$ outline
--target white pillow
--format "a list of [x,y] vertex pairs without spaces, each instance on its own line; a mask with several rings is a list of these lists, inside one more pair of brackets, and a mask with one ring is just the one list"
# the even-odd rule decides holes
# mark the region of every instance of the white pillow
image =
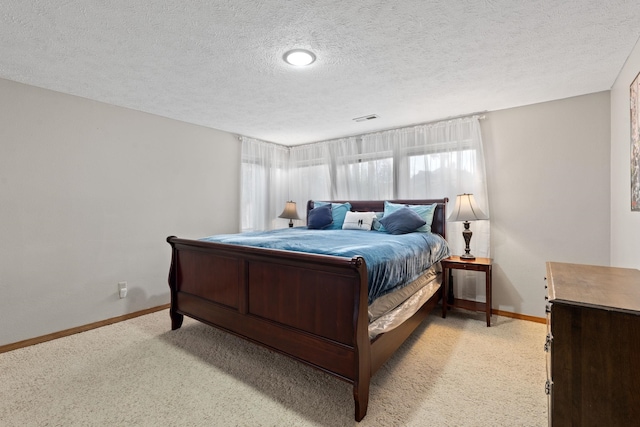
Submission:
[[367,231],[371,230],[372,224],[375,217],[376,216],[374,212],[354,212],[350,211],[346,213],[346,214],[342,229],[347,230],[363,230]]

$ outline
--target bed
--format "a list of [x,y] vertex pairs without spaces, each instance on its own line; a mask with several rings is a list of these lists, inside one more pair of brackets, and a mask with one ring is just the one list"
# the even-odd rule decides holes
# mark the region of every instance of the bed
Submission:
[[[378,300],[370,301],[368,267],[364,255],[343,256],[303,252],[224,242],[213,239],[190,240],[169,236],[167,240],[172,249],[169,283],[171,294],[170,318],[172,330],[180,328],[185,315],[262,345],[326,372],[352,384],[356,421],[361,421],[367,412],[370,378],[400,346],[437,304],[442,295],[439,262],[435,261],[426,271],[408,284],[398,287],[413,298],[414,310],[397,318],[392,328],[370,331],[370,325],[383,316],[370,313]],[[389,201],[399,205],[435,206],[431,231],[445,240],[446,199],[395,200]],[[385,201],[349,201],[351,212],[384,212]],[[417,292],[407,290],[419,280],[429,284],[430,290],[416,299]],[[439,251],[439,259],[448,255],[448,247]],[[307,214],[316,206],[312,200],[307,205]],[[378,231],[354,231],[361,236]],[[328,203],[343,204],[347,201],[334,201]],[[382,292],[386,298],[395,294]]]

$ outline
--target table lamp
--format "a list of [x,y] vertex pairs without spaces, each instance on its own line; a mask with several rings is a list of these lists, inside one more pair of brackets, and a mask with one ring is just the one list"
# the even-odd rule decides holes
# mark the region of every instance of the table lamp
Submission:
[[475,256],[470,253],[470,243],[472,235],[469,221],[482,220],[489,219],[487,215],[482,212],[478,207],[472,194],[465,194],[457,195],[455,205],[452,213],[448,219],[450,221],[463,221],[464,223],[463,237],[466,244],[465,253],[459,257],[463,260],[474,260]]
[[279,218],[282,218],[289,219],[289,227],[293,227],[293,220],[296,219],[300,219],[297,213],[296,204],[295,202],[291,201],[287,201],[285,207],[283,211],[279,216]]

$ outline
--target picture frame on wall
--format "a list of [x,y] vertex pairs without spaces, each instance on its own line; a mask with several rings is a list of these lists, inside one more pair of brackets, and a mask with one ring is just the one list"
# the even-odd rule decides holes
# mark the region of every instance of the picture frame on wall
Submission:
[[636,211],[640,212],[640,102],[639,98],[640,94],[640,72],[630,85],[630,120],[631,142],[631,148],[630,152],[631,156],[630,168],[631,188],[631,211]]

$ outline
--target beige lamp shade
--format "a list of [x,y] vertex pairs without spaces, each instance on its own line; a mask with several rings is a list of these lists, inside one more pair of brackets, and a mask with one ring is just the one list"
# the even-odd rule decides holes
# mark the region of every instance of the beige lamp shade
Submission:
[[297,213],[296,203],[292,201],[287,201],[285,207],[283,211],[279,216],[279,218],[282,218],[289,219],[289,227],[293,227],[293,220],[296,219],[300,219]]
[[484,220],[489,219],[487,215],[479,209],[474,197],[473,194],[466,194],[457,195],[453,211],[448,219],[450,221],[467,221]]

